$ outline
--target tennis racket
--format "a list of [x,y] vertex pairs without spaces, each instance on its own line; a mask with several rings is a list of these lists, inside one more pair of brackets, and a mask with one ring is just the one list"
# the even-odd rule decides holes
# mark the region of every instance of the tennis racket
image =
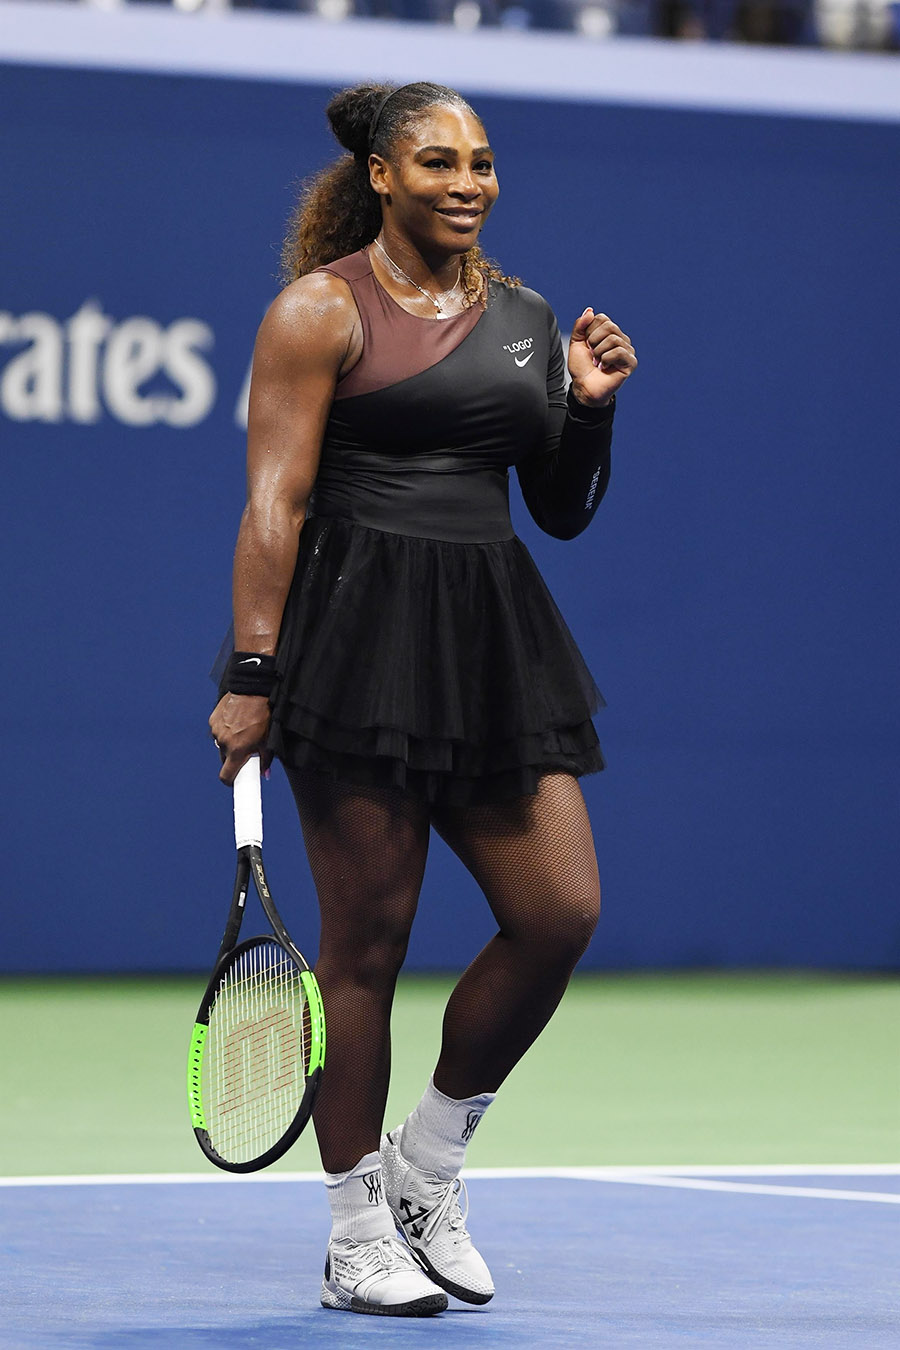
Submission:
[[[319,988],[310,967],[291,939],[277,911],[265,875],[261,848],[263,839],[259,758],[256,754],[240,769],[234,784],[234,812],[237,867],[231,906],[219,953],[196,1018],[189,1052],[188,1092],[191,1123],[203,1154],[217,1166],[233,1173],[260,1170],[282,1156],[300,1134],[310,1116],[325,1057],[325,1020]],[[272,933],[248,938],[238,943],[251,877]]]

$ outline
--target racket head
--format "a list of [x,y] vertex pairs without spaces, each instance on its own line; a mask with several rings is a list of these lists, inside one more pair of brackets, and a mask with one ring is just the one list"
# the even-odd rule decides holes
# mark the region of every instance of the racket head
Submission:
[[188,1091],[193,1128],[202,1152],[217,1166],[231,1172],[251,1172],[268,1166],[286,1152],[309,1121],[324,1060],[325,1031],[321,997],[314,975],[275,934],[268,934],[246,939],[220,958],[210,979],[195,1022],[188,1062]]

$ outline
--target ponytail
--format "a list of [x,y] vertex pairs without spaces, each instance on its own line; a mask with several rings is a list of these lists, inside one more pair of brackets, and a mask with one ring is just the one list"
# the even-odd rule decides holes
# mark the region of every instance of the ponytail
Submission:
[[357,251],[373,240],[381,228],[381,210],[379,198],[370,186],[367,160],[360,160],[348,153],[303,183],[300,197],[291,215],[282,251],[281,278],[286,284],[336,259]]

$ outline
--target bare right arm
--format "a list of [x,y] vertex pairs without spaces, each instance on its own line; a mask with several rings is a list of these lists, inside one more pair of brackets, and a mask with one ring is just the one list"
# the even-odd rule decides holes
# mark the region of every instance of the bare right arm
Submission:
[[[275,654],[284,607],[296,563],[299,538],[318,469],[322,439],[338,377],[359,360],[361,337],[357,311],[346,283],[325,273],[304,277],[288,286],[271,305],[258,332],[252,367],[248,427],[248,495],[239,530],[234,561],[233,595],[236,650]],[[225,694],[210,717],[210,728],[225,755],[219,778],[229,785],[252,752],[263,752],[269,724],[269,701],[261,696]]]

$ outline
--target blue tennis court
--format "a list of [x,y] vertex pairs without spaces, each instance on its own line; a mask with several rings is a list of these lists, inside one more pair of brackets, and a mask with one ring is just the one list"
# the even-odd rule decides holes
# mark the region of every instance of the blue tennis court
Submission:
[[147,1347],[289,1350],[299,1345],[362,1346],[373,1342],[488,1346],[727,1347],[825,1347],[829,1350],[885,1350],[898,1344],[900,1167],[837,1169],[560,1169],[522,1174],[470,1173],[471,1225],[494,1274],[498,1294],[489,1306],[475,1309],[452,1301],[448,1313],[420,1322],[329,1313],[319,1307],[317,1293],[329,1221],[323,1190],[309,1173],[248,1180],[183,1177],[19,1179],[0,1188],[5,1252],[2,1346],[23,1350],[128,1350]]

